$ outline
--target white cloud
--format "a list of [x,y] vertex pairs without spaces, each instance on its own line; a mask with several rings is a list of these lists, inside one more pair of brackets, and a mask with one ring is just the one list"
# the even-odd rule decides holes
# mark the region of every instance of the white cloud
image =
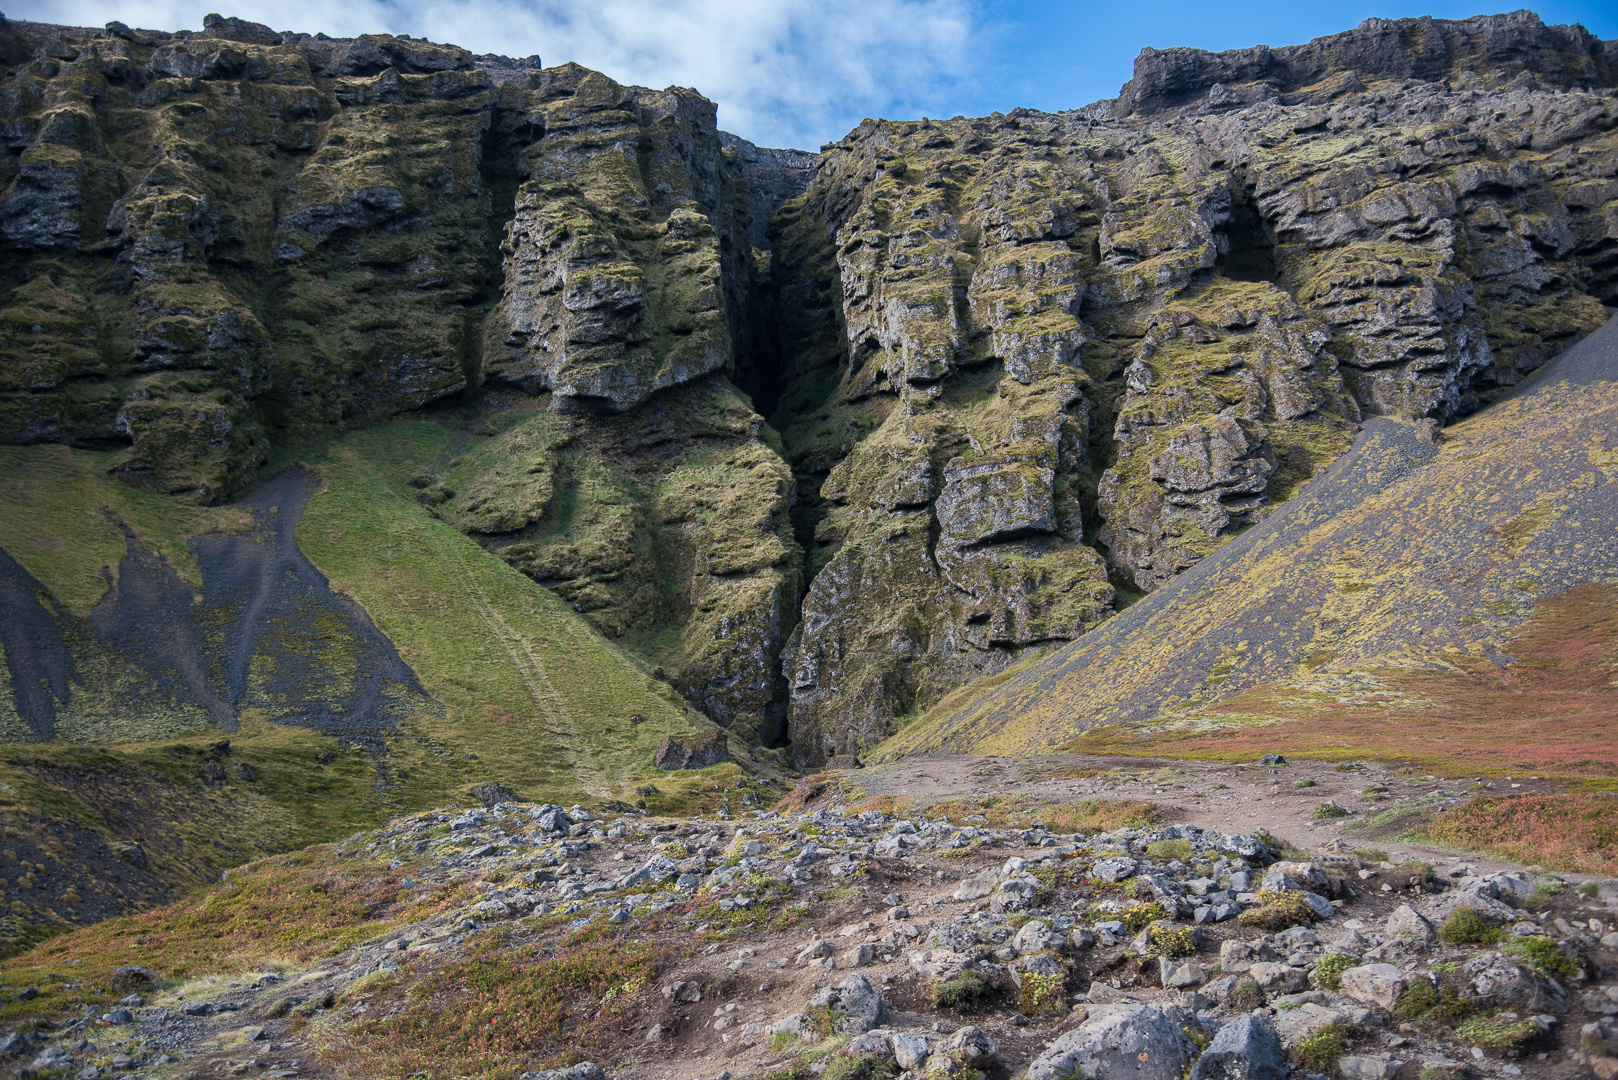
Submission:
[[94,27],[112,19],[151,29],[200,28],[202,16],[211,9],[288,30],[347,36],[370,32],[408,33],[481,51],[520,56],[538,53],[547,65],[573,60],[623,82],[656,87],[689,85],[717,102],[721,126],[766,145],[814,147],[840,136],[865,115],[916,115],[940,104],[949,90],[970,79],[971,41],[979,33],[971,0],[452,0],[414,4],[374,0],[321,3],[310,0],[247,0],[219,8],[216,0],[29,0],[7,6],[12,17]]

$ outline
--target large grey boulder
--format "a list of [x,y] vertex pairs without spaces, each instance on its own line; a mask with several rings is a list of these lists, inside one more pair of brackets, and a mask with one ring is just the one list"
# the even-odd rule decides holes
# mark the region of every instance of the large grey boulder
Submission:
[[1540,988],[1534,979],[1500,952],[1491,951],[1474,957],[1465,964],[1463,971],[1472,997],[1482,1005],[1503,1009],[1520,1008],[1525,1009],[1536,1004],[1541,996]]
[[562,1069],[520,1073],[519,1080],[605,1080],[605,1073],[601,1066],[591,1062],[584,1062]]
[[1391,937],[1410,937],[1425,941],[1433,940],[1434,932],[1431,923],[1408,905],[1401,905],[1388,917],[1387,934]]
[[1263,1014],[1249,1014],[1235,1018],[1221,1027],[1212,1042],[1197,1061],[1190,1080],[1284,1080],[1289,1071],[1280,1038],[1271,1019]]
[[887,1015],[884,1001],[864,975],[851,975],[835,987],[824,990],[811,999],[807,1006],[809,1010],[830,1007],[847,1016],[861,1020],[868,1027],[877,1027]]
[[1143,1005],[1114,1005],[1100,1008],[1077,1028],[1057,1038],[1029,1067],[1026,1080],[1063,1080],[1075,1076],[1098,1077],[1127,1077],[1131,1080],[1181,1080],[1198,1053],[1187,1033],[1163,1010]]
[[1012,941],[1012,946],[1021,956],[1062,950],[1065,944],[1061,938],[1054,934],[1049,925],[1042,920],[1034,919],[1024,924],[1017,932]]
[[1345,995],[1355,1000],[1392,1009],[1406,986],[1404,974],[1398,967],[1390,964],[1377,963],[1347,969],[1340,975],[1342,991]]

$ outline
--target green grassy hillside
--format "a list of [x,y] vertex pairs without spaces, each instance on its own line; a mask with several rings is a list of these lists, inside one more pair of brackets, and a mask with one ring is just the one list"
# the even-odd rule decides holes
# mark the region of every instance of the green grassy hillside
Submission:
[[[4,448],[0,547],[22,566],[63,639],[73,675],[57,703],[56,739],[41,743],[17,712],[10,681],[0,683],[0,718],[10,743],[0,747],[1,886],[0,952],[9,952],[70,926],[157,904],[244,861],[342,836],[413,808],[470,802],[469,788],[490,781],[506,784],[528,800],[601,806],[638,802],[654,811],[741,808],[778,786],[729,763],[689,773],[663,773],[651,764],[659,740],[714,726],[563,601],[430,511],[410,479],[451,464],[466,435],[460,426],[413,418],[391,422],[278,460],[276,468],[303,466],[318,482],[296,530],[297,542],[343,603],[351,601],[391,642],[420,685],[389,684],[385,715],[351,718],[363,737],[299,726],[274,691],[274,666],[304,654],[303,682],[339,713],[368,672],[355,669],[351,627],[317,606],[299,626],[284,628],[290,646],[252,654],[248,704],[237,703],[223,728],[190,699],[140,693],[143,673],[91,630],[100,600],[148,587],[152,565],[173,570],[193,599],[205,649],[196,659],[216,688],[230,659],[219,629],[238,612],[239,597],[212,609],[197,539],[222,534],[264,538],[263,519],[296,508],[186,507],[126,486],[107,475],[115,455],[57,447]],[[736,756],[774,757],[733,740]],[[127,544],[155,561],[127,561]]]

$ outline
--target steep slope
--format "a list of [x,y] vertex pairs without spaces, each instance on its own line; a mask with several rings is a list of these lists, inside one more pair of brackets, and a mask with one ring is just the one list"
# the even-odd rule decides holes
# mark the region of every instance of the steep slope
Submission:
[[1347,449],[1364,415],[1446,421],[1472,412],[1606,319],[1602,304],[1618,301],[1613,45],[1522,13],[1458,21],[1379,21],[1303,46],[1222,54],[1146,50],[1119,99],[1064,113],[865,123],[830,148],[807,194],[777,215],[774,414],[805,498],[797,514],[811,583],[785,661],[793,751],[803,763],[869,746],[972,674],[995,674],[1025,653],[1082,636],[1123,601],[1159,588],[1264,518]]
[[[969,748],[985,752],[1026,752],[1056,745],[1097,727],[1123,727],[1138,735],[1316,715],[1328,718],[1379,702],[1391,731],[1381,749],[1399,752],[1401,708],[1423,708],[1441,689],[1428,684],[1429,701],[1397,702],[1375,678],[1377,670],[1424,669],[1457,672],[1518,662],[1505,648],[1534,610],[1535,602],[1584,585],[1618,585],[1618,325],[1617,318],[1558,358],[1520,391],[1445,431],[1440,446],[1424,443],[1410,423],[1381,418],[1368,424],[1349,453],[1271,518],[1072,646],[979,689],[970,686],[882,748],[888,754]],[[1583,659],[1595,681],[1586,718],[1618,717],[1618,705],[1600,651]],[[1586,598],[1578,624],[1609,619],[1611,593]],[[1579,756],[1600,758],[1603,771],[1617,764],[1605,739]],[[1542,669],[1557,643],[1540,641],[1528,664]],[[1260,685],[1273,692],[1224,709],[1217,707]],[[1532,737],[1509,760],[1536,756]],[[1358,731],[1348,752],[1374,749]],[[1465,754],[1488,736],[1480,730],[1477,741],[1452,748]],[[1511,686],[1495,707],[1510,710]],[[1466,741],[1465,724],[1452,733]]]

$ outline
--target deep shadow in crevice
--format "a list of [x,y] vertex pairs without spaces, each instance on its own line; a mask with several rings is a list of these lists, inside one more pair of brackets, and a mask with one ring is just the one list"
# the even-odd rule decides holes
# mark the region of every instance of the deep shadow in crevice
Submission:
[[1229,224],[1226,235],[1228,246],[1216,261],[1216,271],[1231,280],[1255,282],[1273,282],[1281,276],[1274,237],[1248,190],[1239,187],[1234,190]]

